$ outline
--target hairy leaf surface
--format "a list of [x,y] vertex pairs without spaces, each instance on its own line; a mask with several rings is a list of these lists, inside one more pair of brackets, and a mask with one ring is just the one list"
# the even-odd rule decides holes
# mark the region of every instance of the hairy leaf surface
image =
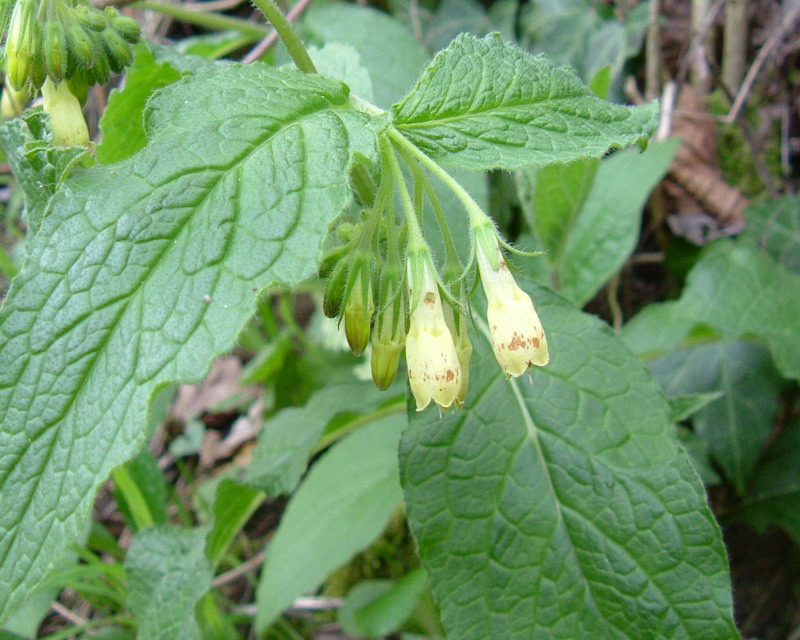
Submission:
[[161,525],[144,530],[137,535],[126,558],[125,567],[130,580],[130,590],[127,603],[137,622],[137,639],[142,640],[193,640],[198,637],[198,628],[194,616],[195,602],[210,589],[214,570],[205,555],[206,529],[186,529]]
[[153,137],[145,149],[118,164],[95,167],[75,177],[55,196],[40,232],[31,244],[25,267],[14,283],[0,315],[0,485],[4,498],[0,530],[0,615],[8,614],[41,579],[74,538],[88,513],[97,486],[113,468],[134,455],[145,439],[148,403],[154,392],[171,381],[196,381],[208,370],[211,358],[231,348],[239,330],[253,311],[258,292],[276,282],[291,285],[313,274],[328,225],[349,201],[348,167],[353,150],[370,155],[373,145],[365,116],[340,108],[349,98],[345,84],[289,70],[233,66],[184,79],[165,89],[151,101],[147,128]]
[[401,473],[411,527],[417,539],[450,640],[562,638],[686,639],[738,637],[733,622],[725,553],[714,518],[706,506],[703,488],[676,439],[667,404],[645,368],[601,322],[582,314],[546,290],[531,287],[550,343],[551,364],[532,372],[532,381],[505,380],[485,340],[476,340],[468,407],[440,418],[433,411],[414,415],[401,443]]
[[613,105],[596,97],[569,68],[557,66],[543,56],[533,56],[493,34],[481,39],[462,34],[434,58],[408,95],[392,107],[393,124],[410,140],[429,155],[444,164],[475,170],[499,168],[516,169],[526,165],[543,165],[603,155],[610,147],[621,147],[645,140],[656,126],[658,109],[656,104],[638,107]]

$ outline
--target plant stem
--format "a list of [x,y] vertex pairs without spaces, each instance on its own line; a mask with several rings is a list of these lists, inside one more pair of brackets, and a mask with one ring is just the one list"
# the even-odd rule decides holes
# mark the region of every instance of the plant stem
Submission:
[[453,192],[465,208],[473,225],[477,224],[482,225],[488,217],[487,215],[467,191],[448,173],[442,167],[405,138],[402,134],[395,129],[390,128],[386,131],[393,143],[400,149],[401,153],[411,155],[430,171]]
[[408,252],[423,249],[427,251],[427,244],[415,212],[413,204],[398,161],[391,144],[385,136],[380,138],[380,148],[382,164],[390,168],[398,187],[406,218],[408,231]]
[[431,204],[441,231],[447,257],[447,262],[460,270],[461,266],[456,247],[440,202],[433,188],[424,171],[415,158],[403,155],[407,162],[416,182],[422,186]]
[[142,0],[133,4],[133,8],[148,9],[162,13],[192,24],[213,30],[225,30],[229,29],[237,31],[252,40],[259,40],[271,32],[268,27],[253,22],[215,13],[189,10],[177,5],[165,4],[148,0]]
[[291,57],[298,69],[306,73],[316,73],[316,68],[296,31],[284,15],[278,8],[273,0],[253,0],[253,2],[271,23],[286,47]]

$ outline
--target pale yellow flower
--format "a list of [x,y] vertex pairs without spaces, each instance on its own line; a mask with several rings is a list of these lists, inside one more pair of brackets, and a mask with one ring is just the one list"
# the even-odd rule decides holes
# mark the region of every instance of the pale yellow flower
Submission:
[[498,268],[495,270],[479,244],[477,250],[477,260],[483,286],[488,301],[487,318],[489,325],[493,350],[499,363],[507,375],[515,377],[519,376],[532,365],[543,366],[549,361],[547,342],[543,328],[530,297],[517,285],[498,246],[497,251],[497,260]]
[[442,408],[449,408],[456,400],[462,385],[462,373],[452,336],[446,324],[437,283],[428,264],[424,264],[419,282],[415,282],[413,271],[409,265],[410,298],[411,311],[409,329],[406,341],[406,354],[410,387],[416,401],[418,412],[427,407],[432,400]]

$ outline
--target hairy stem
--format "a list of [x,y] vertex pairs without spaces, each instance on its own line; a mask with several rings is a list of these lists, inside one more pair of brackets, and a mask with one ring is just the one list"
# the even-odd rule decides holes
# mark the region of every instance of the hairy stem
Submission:
[[316,73],[316,68],[296,31],[291,24],[279,9],[273,0],[253,0],[253,2],[271,23],[285,45],[297,68],[306,73]]

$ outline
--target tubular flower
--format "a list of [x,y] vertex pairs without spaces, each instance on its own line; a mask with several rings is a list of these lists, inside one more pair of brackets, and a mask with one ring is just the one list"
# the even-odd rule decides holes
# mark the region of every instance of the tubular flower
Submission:
[[[488,302],[487,317],[490,329],[492,345],[496,358],[507,375],[517,377],[526,371],[530,365],[544,366],[549,360],[547,341],[541,323],[530,298],[516,283],[502,255],[499,246],[495,245],[497,254],[491,257],[486,255],[483,244],[479,243],[477,247],[477,260],[483,286]],[[492,267],[492,262],[496,262],[497,268]]]
[[87,146],[89,142],[89,136],[87,126],[78,100],[70,90],[67,81],[56,85],[48,77],[41,88],[44,100],[44,110],[50,117],[50,125],[53,135],[53,143],[60,146],[79,145]]
[[406,326],[405,297],[402,293],[402,273],[398,273],[399,269],[389,268],[384,273],[379,299],[381,308],[376,317],[375,326],[371,335],[372,352],[371,357],[371,369],[373,380],[378,389],[385,390],[390,386],[394,379],[398,368],[400,355],[404,347],[406,339]]
[[410,302],[410,322],[406,345],[406,355],[410,387],[416,401],[417,411],[422,411],[432,400],[443,408],[449,408],[456,400],[462,385],[462,373],[452,336],[446,324],[436,280],[427,261],[414,269],[409,260]]

